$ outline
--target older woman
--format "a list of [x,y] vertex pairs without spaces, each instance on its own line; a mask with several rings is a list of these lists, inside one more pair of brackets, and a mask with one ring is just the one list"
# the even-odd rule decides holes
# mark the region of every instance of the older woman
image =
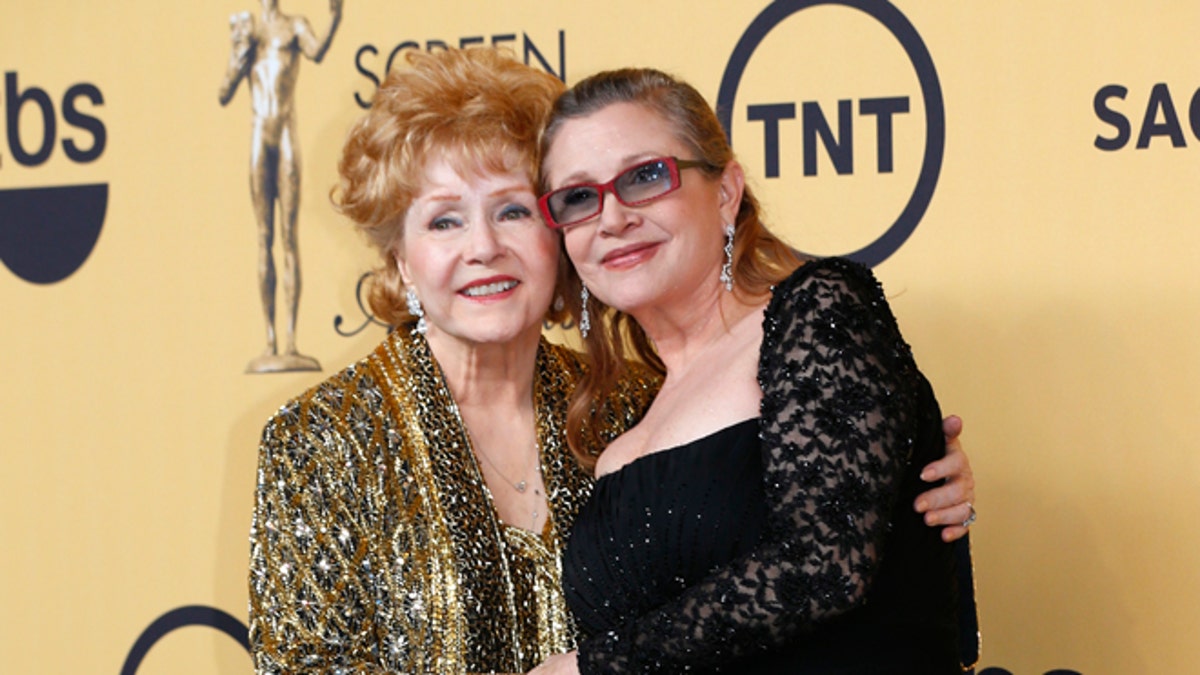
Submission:
[[[543,320],[561,320],[563,289],[579,287],[567,279],[558,235],[541,223],[533,185],[537,136],[562,83],[488,49],[410,55],[410,67],[391,74],[346,142],[335,200],[382,254],[371,307],[397,328],[372,354],[287,403],[267,424],[262,437],[252,539],[251,576],[251,642],[257,672],[419,673],[520,672],[574,645],[574,632],[561,591],[559,546],[593,482],[566,449],[567,402],[586,369],[580,355],[541,338]],[[588,422],[580,450],[592,455],[640,417],[660,383],[651,369],[622,362],[615,382],[595,403],[603,415]],[[953,460],[932,465],[934,474],[956,473],[960,483],[928,494],[931,519],[953,513],[972,494],[969,468],[959,451]]]
[[[758,208],[711,108],[693,88],[658,71],[633,69],[602,73],[580,82],[560,99],[543,137],[542,208],[548,224],[562,230],[566,249],[584,284],[578,306],[596,366],[578,387],[576,397],[600,400],[615,384],[624,330],[647,363],[660,365],[666,379],[645,416],[599,455],[594,495],[579,513],[566,551],[563,576],[568,602],[584,634],[577,653],[554,659],[536,672],[635,673],[668,672],[958,674],[958,615],[953,551],[908,506],[922,488],[920,466],[944,454],[938,403],[901,337],[880,287],[867,269],[840,259],[803,262],[759,221]],[[568,419],[569,434],[580,450],[590,448],[598,407],[577,406]]]
[[[357,222],[384,257],[371,307],[398,328],[369,356],[289,402],[265,425],[251,543],[251,640],[257,672],[518,672],[571,646],[573,633],[561,596],[558,568],[559,543],[591,481],[564,449],[565,401],[583,369],[578,355],[541,338],[542,321],[562,317],[552,306],[562,272],[558,235],[542,225],[532,187],[534,140],[562,83],[491,50],[411,55],[412,68],[392,74],[345,144],[336,199],[341,211]],[[598,423],[597,432],[611,437],[641,415],[658,382],[641,371],[623,380],[607,403],[613,416]]]

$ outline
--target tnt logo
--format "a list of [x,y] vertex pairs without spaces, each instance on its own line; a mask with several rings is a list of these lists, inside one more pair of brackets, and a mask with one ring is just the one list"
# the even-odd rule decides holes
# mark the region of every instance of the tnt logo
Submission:
[[865,0],[776,0],[754,19],[737,44],[724,72],[716,110],[750,177],[762,178],[754,184],[767,208],[769,225],[799,248],[814,255],[842,255],[876,266],[897,250],[917,227],[930,203],[940,171],[946,135],[941,87],[930,55],[913,25],[890,3]]
[[[47,284],[61,281],[80,268],[94,248],[104,221],[108,198],[108,184],[76,185],[0,189],[0,259],[17,276],[32,283]],[[59,148],[68,161],[81,164],[93,162],[103,154],[107,138],[104,123],[88,112],[104,103],[100,89],[88,82],[70,85],[57,101],[43,88],[20,83],[17,71],[4,74],[4,114],[8,155],[0,157],[0,177],[23,167],[40,167],[50,160]],[[60,131],[59,114],[65,128]]]

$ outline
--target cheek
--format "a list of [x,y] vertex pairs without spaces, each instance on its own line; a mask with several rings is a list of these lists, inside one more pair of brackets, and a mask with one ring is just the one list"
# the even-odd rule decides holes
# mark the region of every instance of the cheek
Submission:
[[401,255],[396,256],[406,283],[413,283],[421,290],[423,295],[429,295],[436,292],[448,283],[452,266],[447,257],[447,253],[438,246],[416,242],[403,247]]
[[536,273],[539,280],[539,284],[548,294],[552,294],[558,285],[561,254],[559,250],[559,246],[556,241],[553,246],[545,250],[536,262]]
[[532,270],[543,272],[547,270],[556,271],[560,254],[560,242],[559,235],[539,224],[539,230],[532,232],[531,236],[523,237],[519,240],[513,242],[512,250],[521,251],[525,259],[525,264]]
[[586,254],[590,239],[582,232],[578,228],[563,233],[563,237],[564,247],[569,258],[577,266],[586,260]]

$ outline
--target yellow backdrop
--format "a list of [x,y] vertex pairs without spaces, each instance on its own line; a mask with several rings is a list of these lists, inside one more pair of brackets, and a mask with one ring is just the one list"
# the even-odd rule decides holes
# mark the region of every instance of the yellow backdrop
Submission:
[[[294,99],[302,154],[300,349],[318,359],[325,372],[245,374],[245,365],[262,350],[264,326],[257,292],[255,223],[249,195],[250,97],[244,83],[226,108],[216,95],[230,55],[229,15],[260,9],[253,0],[177,3],[46,0],[7,8],[0,30],[5,76],[0,163],[0,275],[3,443],[2,671],[15,673],[118,672],[148,628],[174,625],[144,655],[138,673],[246,673],[251,661],[236,640],[209,625],[225,613],[245,622],[247,540],[257,437],[263,422],[284,400],[362,355],[384,336],[378,325],[344,337],[364,321],[354,285],[373,257],[327,202],[342,138],[397,46],[499,42],[572,82],[596,69],[649,64],[683,75],[714,101],[725,91],[734,143],[777,228],[802,249],[821,254],[850,253],[887,238],[877,271],[944,408],[966,418],[966,444],[977,473],[980,519],[973,532],[985,667],[1028,675],[1062,668],[1088,674],[1193,672],[1191,645],[1200,620],[1200,274],[1200,171],[1199,4],[1177,0],[1028,3],[937,2],[789,3],[743,2],[687,0],[550,3],[350,1],[323,63],[303,62]],[[51,221],[27,221],[34,188],[106,184],[107,200],[95,246],[56,239],[36,256],[27,249]],[[57,281],[28,280],[29,272],[82,246],[81,267]],[[325,31],[329,14],[325,0],[283,0],[282,9]],[[904,212],[924,184],[928,207]],[[909,236],[884,236],[897,223],[913,229]]]

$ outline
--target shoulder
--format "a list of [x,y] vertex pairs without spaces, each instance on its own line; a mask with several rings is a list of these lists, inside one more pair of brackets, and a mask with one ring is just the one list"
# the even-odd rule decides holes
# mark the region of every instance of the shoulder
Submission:
[[605,406],[609,414],[605,416],[605,428],[602,434],[606,439],[606,444],[612,441],[639,422],[653,401],[661,387],[662,379],[658,373],[639,361],[626,361],[623,371],[614,383],[606,398]]
[[577,379],[586,371],[586,360],[584,355],[577,351],[562,344],[553,342],[542,336],[540,346],[545,359],[546,367],[559,370]]
[[886,325],[894,322],[881,285],[868,267],[843,258],[821,258],[807,262],[774,287],[764,315],[764,342],[769,345],[780,339],[782,335],[802,326],[811,326],[818,320],[832,328],[840,327],[850,329],[863,327],[859,322],[868,317],[883,318]]
[[311,24],[304,15],[287,15],[286,19],[291,24],[293,32],[299,34],[305,32],[311,32]]
[[259,489],[270,493],[278,485],[317,484],[330,480],[347,489],[356,483],[356,476],[376,475],[383,466],[394,472],[403,462],[391,468],[387,460],[401,458],[413,450],[401,421],[407,417],[395,408],[396,397],[391,387],[404,385],[394,377],[394,368],[389,367],[387,341],[374,351],[285,402],[264,424],[258,448]]
[[791,354],[800,349],[809,350],[818,345],[836,349],[875,340],[902,343],[896,321],[879,282],[868,267],[843,258],[825,258],[807,262],[774,288],[764,318],[761,357],[765,361],[775,354]]
[[242,36],[247,36],[257,28],[261,22],[257,18],[252,12],[246,11],[241,11],[230,15],[229,23],[233,32]]
[[625,370],[618,382],[618,387],[624,387],[639,390],[649,389],[656,393],[662,382],[662,377],[659,373],[640,361],[626,361]]
[[774,288],[767,312],[768,316],[786,311],[797,306],[820,304],[828,301],[873,302],[884,299],[882,287],[869,268],[848,259],[832,257],[811,260],[802,265]]
[[[650,367],[638,361],[626,360],[624,364],[624,369],[615,382],[610,397],[623,400],[633,397],[638,400],[645,397],[652,398],[661,385],[661,376]],[[587,355],[564,345],[551,342],[543,337],[541,346],[545,359],[546,367],[569,379],[572,386],[590,371],[590,364]]]
[[624,372],[615,384],[612,395],[616,399],[615,403],[624,411],[625,417],[622,423],[627,428],[639,421],[653,401],[662,385],[662,376],[648,366],[640,362],[628,361]]
[[266,421],[263,433],[264,441],[273,436],[283,436],[299,434],[312,436],[311,432],[317,432],[324,438],[339,434],[347,411],[354,409],[367,413],[379,410],[385,398],[384,389],[386,378],[382,376],[387,340],[369,354],[288,400]]

